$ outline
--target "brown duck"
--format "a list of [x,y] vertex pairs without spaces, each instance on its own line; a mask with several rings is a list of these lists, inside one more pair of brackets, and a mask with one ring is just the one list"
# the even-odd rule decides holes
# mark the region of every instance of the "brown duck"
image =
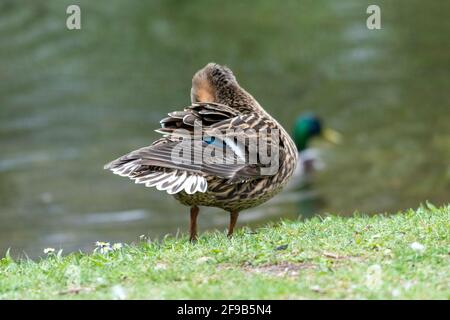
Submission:
[[[220,207],[230,213],[228,236],[232,235],[240,211],[262,204],[282,190],[294,172],[297,162],[297,150],[295,144],[281,125],[262,108],[252,95],[240,87],[233,73],[228,67],[213,63],[209,63],[195,74],[192,81],[191,104],[182,111],[170,112],[168,117],[161,120],[161,128],[156,131],[164,135],[151,145],[131,152],[105,165],[105,169],[111,170],[116,174],[129,177],[135,181],[171,194],[181,203],[190,207],[190,241],[197,240],[197,218],[200,206]],[[267,153],[273,161],[269,163],[260,156],[252,157],[253,161],[249,161],[253,151],[265,143],[271,151]],[[184,162],[174,156],[182,146],[192,146]],[[193,161],[196,155],[209,154],[209,157],[200,157],[200,161]],[[210,161],[218,158],[223,161]],[[278,135],[267,134],[277,132]]]

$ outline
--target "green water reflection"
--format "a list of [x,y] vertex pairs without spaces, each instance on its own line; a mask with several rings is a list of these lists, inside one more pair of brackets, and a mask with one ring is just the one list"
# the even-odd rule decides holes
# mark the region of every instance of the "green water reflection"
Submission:
[[[188,222],[187,210],[167,195],[134,184],[102,170],[103,164],[126,152],[151,143],[158,135],[153,131],[167,112],[181,108],[189,103],[190,81],[194,72],[209,61],[230,65],[243,85],[286,127],[290,128],[296,115],[304,111],[315,111],[330,126],[342,132],[345,138],[343,145],[333,146],[317,142],[315,146],[323,149],[327,169],[317,175],[309,190],[285,194],[273,202],[242,215],[241,224],[257,224],[267,220],[330,212],[349,215],[355,210],[371,213],[414,207],[427,200],[440,204],[448,202],[450,193],[449,23],[450,1],[377,1],[382,11],[382,30],[370,31],[365,27],[367,1],[285,1],[282,5],[273,1],[243,2],[225,1],[61,1],[1,1],[0,7],[0,256],[10,246],[16,254],[25,250],[30,256],[38,256],[45,247],[63,247],[66,251],[91,248],[96,240],[130,242],[145,234],[154,237],[185,230]],[[228,216],[217,210],[205,209],[200,217],[200,229],[224,228]],[[82,31],[69,31],[65,29],[66,6],[79,3],[82,11]]]

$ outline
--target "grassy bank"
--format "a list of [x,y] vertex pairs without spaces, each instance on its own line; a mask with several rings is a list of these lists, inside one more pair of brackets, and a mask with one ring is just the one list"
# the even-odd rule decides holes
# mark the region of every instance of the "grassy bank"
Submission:
[[305,221],[285,221],[252,231],[248,229],[240,229],[232,240],[228,240],[222,232],[203,233],[196,245],[188,243],[186,237],[165,239],[159,243],[144,241],[132,246],[101,247],[94,253],[88,255],[79,253],[61,257],[55,252],[49,252],[48,257],[36,262],[26,260],[16,261],[7,256],[0,260],[0,299],[40,299],[127,298],[161,299],[197,298],[201,299],[254,298],[296,299],[313,298],[402,299],[407,298],[450,299],[449,238],[450,222],[450,207],[436,208],[430,206],[387,216],[380,215],[371,217],[360,216],[345,218],[332,216],[322,219],[316,218]]

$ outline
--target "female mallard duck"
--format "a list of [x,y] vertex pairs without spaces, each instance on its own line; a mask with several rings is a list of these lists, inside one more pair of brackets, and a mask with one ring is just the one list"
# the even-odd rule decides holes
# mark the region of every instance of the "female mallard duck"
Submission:
[[[105,165],[105,169],[111,170],[116,174],[130,178],[149,187],[154,187],[173,195],[181,203],[190,207],[190,240],[194,241],[197,236],[197,218],[199,211],[198,206],[209,206],[222,208],[230,213],[228,236],[232,235],[240,211],[260,205],[280,192],[294,172],[297,162],[297,150],[295,144],[282,126],[261,107],[254,97],[240,86],[232,72],[228,67],[213,63],[209,63],[195,74],[192,80],[191,99],[192,104],[181,111],[170,112],[168,117],[161,120],[161,128],[157,131],[164,135],[151,145],[131,152]],[[267,144],[271,149],[270,159],[277,155],[275,171],[272,162],[268,163],[259,152],[257,157],[252,157],[255,147],[255,139],[265,139],[256,145]],[[225,154],[216,151],[209,153],[222,158],[222,162],[215,162],[201,156],[200,161],[195,161],[195,156],[208,154],[213,146],[218,146],[226,150]],[[176,155],[187,146],[194,146],[186,161],[181,161]],[[265,135],[269,132],[279,132],[278,136]],[[238,144],[237,139],[247,142]],[[193,145],[189,139],[194,139]]]

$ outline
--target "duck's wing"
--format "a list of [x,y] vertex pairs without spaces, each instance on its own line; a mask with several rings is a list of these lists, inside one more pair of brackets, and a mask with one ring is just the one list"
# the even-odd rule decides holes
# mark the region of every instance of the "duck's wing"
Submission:
[[[248,157],[260,138],[260,129],[270,129],[274,127],[268,119],[254,114],[240,114],[232,108],[224,105],[212,103],[196,103],[180,111],[171,112],[168,117],[161,120],[161,128],[155,131],[162,133],[164,137],[156,141],[151,145],[131,152],[109,163],[104,167],[119,175],[131,177],[138,183],[144,183],[148,186],[154,186],[161,190],[165,190],[170,193],[176,193],[185,189],[189,193],[206,191],[207,186],[206,177],[215,177],[225,179],[230,183],[235,183],[260,178],[263,174],[261,169],[266,168],[268,164],[264,164],[257,155],[253,161]],[[264,141],[270,149],[271,141],[271,135],[264,137]]]

